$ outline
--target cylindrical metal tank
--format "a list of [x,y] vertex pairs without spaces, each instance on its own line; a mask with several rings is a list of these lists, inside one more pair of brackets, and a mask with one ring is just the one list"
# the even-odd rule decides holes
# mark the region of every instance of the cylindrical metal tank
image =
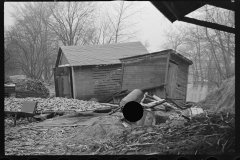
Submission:
[[[131,101],[134,101],[139,103],[143,98],[144,97],[144,93],[140,90],[138,89],[134,89],[134,90],[121,100],[120,105],[121,107],[125,105],[127,103]],[[154,125],[156,120],[155,121],[155,117],[154,115],[151,111],[145,110],[144,109],[143,116],[139,121],[138,121],[134,123],[131,123],[136,125],[139,126],[145,126]]]
[[134,101],[139,103],[143,97],[144,95],[142,91],[138,89],[134,89],[134,90],[127,95],[127,96],[122,99],[120,103],[120,107],[124,106],[125,104],[131,101]]

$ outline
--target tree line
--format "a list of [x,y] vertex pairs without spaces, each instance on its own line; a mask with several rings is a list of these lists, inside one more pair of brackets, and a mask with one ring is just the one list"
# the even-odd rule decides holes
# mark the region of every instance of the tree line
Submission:
[[[186,23],[182,23],[170,28],[165,32],[166,42],[160,47],[168,49],[171,48],[178,51],[193,61],[193,65],[190,66],[189,74],[193,76],[193,82],[194,86],[202,85],[207,84],[210,89],[215,87],[219,87],[223,80],[235,75],[235,34],[230,33],[226,32]],[[194,18],[227,26],[235,28],[234,12],[232,11],[219,8],[212,6],[206,5],[192,15]]]

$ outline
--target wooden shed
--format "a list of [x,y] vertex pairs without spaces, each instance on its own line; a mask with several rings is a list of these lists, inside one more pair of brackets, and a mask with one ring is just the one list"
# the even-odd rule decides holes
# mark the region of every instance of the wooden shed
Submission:
[[[180,105],[186,102],[187,89],[188,73],[189,65],[191,65],[192,61],[170,49],[171,50],[166,50],[143,55],[134,56],[120,59],[122,63],[123,71],[123,76],[121,90],[125,90],[127,89],[130,91],[134,89],[140,89],[147,92],[151,95],[156,95],[162,98],[165,98],[167,92],[168,97],[176,99],[183,99],[175,101]],[[114,96],[115,103],[121,99],[124,95]]]
[[122,81],[122,65],[119,59],[132,56],[141,55],[148,53],[144,46],[139,42],[131,42],[129,43],[108,44],[102,45],[74,46],[61,46],[59,49],[56,64],[54,69],[55,91],[57,97],[61,97],[74,98],[84,100],[90,100],[91,98],[95,98],[99,100],[103,99],[111,95],[116,92],[121,91]]

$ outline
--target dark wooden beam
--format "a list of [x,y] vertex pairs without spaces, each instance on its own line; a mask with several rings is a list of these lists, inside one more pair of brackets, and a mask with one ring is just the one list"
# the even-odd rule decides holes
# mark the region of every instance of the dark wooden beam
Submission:
[[229,10],[235,11],[235,9],[234,2],[228,1],[204,1],[204,3],[218,7],[223,8]]
[[57,68],[53,68],[54,76],[55,92],[55,96],[58,97],[59,97],[58,83],[58,79],[56,75],[57,73]]
[[73,68],[69,67],[68,68],[70,72],[70,80],[71,94],[71,98],[75,98],[74,95],[74,94],[73,91],[74,93],[73,86],[73,79],[72,75],[73,77],[72,73],[72,69]]
[[179,20],[180,21],[181,21],[194,24],[199,25],[201,26],[210,28],[219,30],[235,34],[235,28],[225,26],[209,22],[204,21],[191,18],[187,17],[184,17]]
[[180,14],[180,13],[176,8],[174,4],[174,2],[164,1],[161,2],[170,10],[177,20],[179,20],[181,15]]

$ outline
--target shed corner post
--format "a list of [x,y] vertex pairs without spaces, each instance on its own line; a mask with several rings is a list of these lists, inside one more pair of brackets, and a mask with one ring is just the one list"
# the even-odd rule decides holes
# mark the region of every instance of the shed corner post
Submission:
[[53,70],[54,74],[54,78],[55,90],[55,96],[58,97],[59,97],[58,85],[57,72],[57,67],[54,67]]
[[189,65],[188,64],[187,71],[187,77],[186,81],[187,85],[185,86],[187,86],[185,96],[185,104],[187,100],[187,95],[188,91],[187,93],[188,89],[188,84],[189,70],[189,66],[191,65],[193,64],[191,64]]
[[121,91],[124,89],[122,88],[123,86],[123,82],[124,70],[124,61],[121,61],[122,67],[122,71],[121,84]]
[[166,63],[167,67],[166,65],[165,78],[164,86],[165,88],[165,96],[167,91],[168,91],[168,86],[169,88],[168,84],[170,83],[167,82],[168,78],[168,74],[169,66],[170,56],[171,52],[169,52],[167,58],[167,65]]
[[75,100],[76,96],[75,90],[76,92],[75,85],[75,79],[74,70],[74,66],[69,67],[71,68],[71,73],[72,79],[71,84],[72,82],[72,89],[73,97]]

